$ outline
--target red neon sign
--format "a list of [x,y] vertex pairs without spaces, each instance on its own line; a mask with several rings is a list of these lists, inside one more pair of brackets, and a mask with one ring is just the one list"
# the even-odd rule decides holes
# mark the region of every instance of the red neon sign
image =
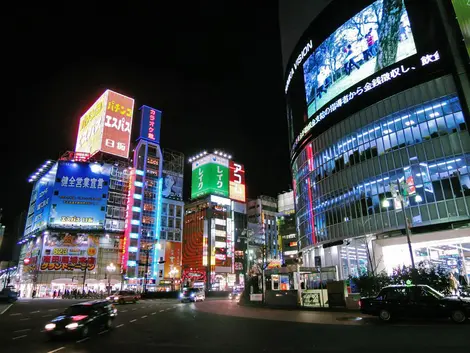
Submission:
[[121,273],[127,273],[127,264],[129,255],[128,251],[130,240],[130,235],[132,227],[131,220],[132,222],[132,212],[134,192],[135,169],[131,168],[129,171],[129,183],[128,188],[129,186],[128,194],[126,210],[125,229],[124,235],[122,240],[121,257]]

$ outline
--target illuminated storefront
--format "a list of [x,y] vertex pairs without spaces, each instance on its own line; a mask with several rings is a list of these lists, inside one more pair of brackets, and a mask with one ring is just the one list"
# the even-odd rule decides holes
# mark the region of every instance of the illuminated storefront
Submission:
[[[414,2],[364,1],[357,0],[339,13],[335,22],[318,32],[314,21],[297,45],[286,68],[286,92],[292,169],[300,250],[306,267],[335,267],[340,278],[359,275],[372,270],[387,270],[404,264],[410,266],[411,258],[404,235],[405,219],[411,234],[415,263],[435,264],[449,263],[448,269],[468,276],[467,253],[467,240],[445,229],[466,227],[470,218],[470,136],[468,130],[467,98],[460,89],[461,81],[467,81],[467,77],[455,75],[451,58],[444,56],[450,45],[443,37],[419,30],[432,27],[435,34],[442,30],[442,20],[451,13],[434,1],[429,2],[430,16],[423,20],[419,7]],[[332,2],[316,19],[332,18],[337,0]],[[384,62],[384,55],[393,46],[396,51]],[[395,5],[397,12],[384,11]]]

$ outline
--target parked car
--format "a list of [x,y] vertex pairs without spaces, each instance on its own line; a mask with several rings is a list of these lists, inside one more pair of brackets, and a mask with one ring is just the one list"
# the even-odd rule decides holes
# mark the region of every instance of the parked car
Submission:
[[384,287],[380,292],[378,296],[370,298],[361,298],[360,303],[361,313],[378,316],[381,321],[388,322],[397,318],[450,318],[457,323],[464,323],[470,316],[470,299],[453,296],[445,296],[429,286],[425,285],[396,285]]
[[112,327],[113,321],[117,315],[117,311],[113,304],[105,300],[97,300],[73,305],[67,308],[65,311],[45,325],[45,333],[51,338],[66,336],[73,336],[86,337],[94,330],[99,330],[104,327],[108,329]]
[[205,295],[204,290],[197,288],[185,288],[180,294],[180,298],[181,302],[187,302],[185,301],[191,302],[204,301],[205,299]]
[[105,298],[111,302],[120,304],[131,303],[135,303],[140,299],[140,295],[137,293],[133,291],[125,290],[123,290],[111,295]]
[[10,288],[8,287],[7,287],[0,291],[0,302],[6,302],[11,303],[15,302],[18,298],[18,293]]

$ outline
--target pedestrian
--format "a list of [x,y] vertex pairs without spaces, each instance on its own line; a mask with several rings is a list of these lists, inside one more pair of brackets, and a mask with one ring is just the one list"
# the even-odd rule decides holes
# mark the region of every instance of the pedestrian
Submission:
[[55,299],[57,295],[57,291],[55,289],[53,292],[53,299]]
[[32,294],[32,298],[34,299],[36,295],[36,289],[33,289]]
[[449,276],[450,285],[451,293],[454,295],[458,295],[459,288],[459,284],[458,280],[457,280],[452,272],[451,272]]

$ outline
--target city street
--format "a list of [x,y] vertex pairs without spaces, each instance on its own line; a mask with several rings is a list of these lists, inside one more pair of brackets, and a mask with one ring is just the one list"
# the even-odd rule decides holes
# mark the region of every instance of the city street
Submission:
[[419,352],[468,351],[470,347],[469,325],[458,326],[447,322],[428,323],[416,322],[402,322],[391,325],[381,325],[374,319],[364,318],[353,312],[290,311],[240,307],[236,303],[225,300],[208,300],[202,303],[181,304],[173,300],[149,300],[138,303],[118,306],[119,313],[112,330],[99,332],[84,340],[47,341],[42,331],[46,321],[60,313],[64,308],[76,302],[72,300],[23,300],[16,303],[0,317],[1,352],[51,353],[56,352],[101,352],[105,349],[111,352],[145,352],[152,351],[193,352],[394,352],[406,351]]

